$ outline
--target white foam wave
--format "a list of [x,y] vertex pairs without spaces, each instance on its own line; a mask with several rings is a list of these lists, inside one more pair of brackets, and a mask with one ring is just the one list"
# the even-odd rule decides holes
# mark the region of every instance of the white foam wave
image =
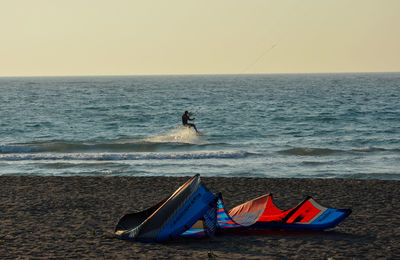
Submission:
[[36,160],[81,160],[102,161],[106,160],[108,161],[131,160],[171,160],[194,159],[234,159],[246,157],[248,153],[244,151],[233,151],[229,152],[221,151],[215,152],[192,152],[184,153],[186,152],[178,153],[55,153],[45,153],[11,154],[0,154],[0,160],[5,161],[13,161]]
[[193,129],[186,127],[180,126],[165,134],[153,137],[145,138],[144,141],[148,142],[167,143],[165,142],[173,143],[175,142],[178,143],[203,144],[205,144],[206,140],[197,134]]

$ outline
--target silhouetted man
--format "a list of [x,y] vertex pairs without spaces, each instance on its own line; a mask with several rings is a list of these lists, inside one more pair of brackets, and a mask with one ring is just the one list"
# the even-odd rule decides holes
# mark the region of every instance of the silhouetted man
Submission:
[[198,134],[198,131],[195,125],[187,122],[189,121],[187,120],[195,120],[195,118],[190,119],[190,113],[187,111],[186,110],[182,116],[182,124],[186,127],[193,127]]

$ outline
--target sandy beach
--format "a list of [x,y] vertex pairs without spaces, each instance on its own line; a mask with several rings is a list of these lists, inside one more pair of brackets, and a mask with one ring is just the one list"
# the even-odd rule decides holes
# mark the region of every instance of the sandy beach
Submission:
[[266,232],[262,234],[221,234],[209,239],[183,239],[161,244],[152,244],[124,241],[114,238],[113,234],[114,226],[122,215],[147,208],[171,193],[188,178],[160,177],[0,177],[0,259],[35,258],[146,259],[192,259],[263,259],[299,258],[336,259],[347,258],[366,259],[386,258],[391,259],[400,257],[400,181],[325,179],[280,179],[238,178],[201,178],[212,192],[222,192],[228,209],[247,200],[269,192],[273,193],[276,205],[283,210],[296,206],[306,195],[312,195],[321,205],[337,208],[352,208],[353,212],[344,222],[334,229],[322,232]]

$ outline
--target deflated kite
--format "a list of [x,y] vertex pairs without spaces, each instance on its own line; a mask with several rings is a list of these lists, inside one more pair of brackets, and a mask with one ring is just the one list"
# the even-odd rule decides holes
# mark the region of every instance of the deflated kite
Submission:
[[115,234],[118,238],[148,242],[160,242],[180,237],[201,237],[212,236],[216,231],[255,230],[308,230],[317,231],[329,229],[335,227],[351,214],[351,209],[340,209],[328,208],[320,205],[312,197],[307,197],[294,208],[287,210],[281,210],[274,205],[271,194],[267,194],[241,204],[228,211],[225,208],[221,193],[216,195],[212,193],[201,183],[199,175],[195,175],[168,197],[152,207],[143,211],[126,215],[121,218],[115,229]]

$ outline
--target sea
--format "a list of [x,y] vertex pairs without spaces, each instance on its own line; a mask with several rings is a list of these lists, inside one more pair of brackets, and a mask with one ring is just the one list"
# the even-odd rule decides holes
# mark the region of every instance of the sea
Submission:
[[[0,176],[192,176],[196,174],[203,176],[281,178],[338,178],[400,180],[400,73],[347,73],[339,74],[217,75],[62,77],[0,77]],[[182,126],[181,117],[185,110],[189,111],[200,133]]]

